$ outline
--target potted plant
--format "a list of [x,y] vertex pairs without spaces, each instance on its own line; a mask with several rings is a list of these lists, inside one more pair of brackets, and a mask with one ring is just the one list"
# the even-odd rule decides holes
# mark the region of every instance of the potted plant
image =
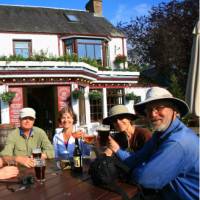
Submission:
[[73,90],[71,94],[73,95],[71,96],[75,99],[78,99],[85,94],[84,93],[84,92],[77,88]]
[[101,92],[96,90],[93,90],[89,92],[89,99],[92,100],[101,100],[102,98],[102,93]]
[[9,91],[7,92],[3,92],[0,96],[3,102],[11,103],[10,102],[12,101],[16,94],[17,93]]
[[125,63],[127,61],[127,57],[124,55],[119,54],[119,55],[116,56],[114,62],[116,64]]
[[136,103],[140,101],[140,96],[137,96],[132,92],[130,93],[125,94],[125,98],[127,101],[134,100],[135,102]]

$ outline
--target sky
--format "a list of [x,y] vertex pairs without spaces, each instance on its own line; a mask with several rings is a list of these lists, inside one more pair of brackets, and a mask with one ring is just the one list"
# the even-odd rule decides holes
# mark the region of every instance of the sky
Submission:
[[[103,16],[108,19],[111,23],[115,25],[119,22],[127,22],[131,20],[129,19],[134,19],[138,16],[140,16],[147,15],[152,6],[157,6],[159,3],[164,2],[168,2],[171,0],[103,0]],[[85,10],[85,6],[88,1],[89,0],[20,0],[0,0],[0,4],[19,5],[33,6],[46,7],[76,9],[81,10]]]

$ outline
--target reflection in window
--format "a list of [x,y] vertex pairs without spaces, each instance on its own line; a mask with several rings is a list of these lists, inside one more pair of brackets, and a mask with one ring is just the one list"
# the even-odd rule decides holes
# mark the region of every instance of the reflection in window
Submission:
[[[90,107],[91,121],[94,122],[101,121],[103,117],[103,112],[102,108],[103,108],[102,100],[94,100],[90,99]],[[92,90],[93,89],[89,90],[92,91]],[[103,92],[100,90],[99,90],[99,91]],[[95,91],[97,90],[96,88]]]
[[[99,39],[82,39],[78,38],[80,39],[68,39],[64,41],[65,43],[65,53],[69,55],[71,55],[74,53],[76,53],[77,54],[79,58],[89,58],[93,60],[96,60],[99,65],[102,65],[103,63],[103,41]],[[107,61],[104,62],[107,64]]]
[[21,56],[25,58],[26,58],[30,57],[31,53],[31,49],[30,45],[31,47],[31,42],[29,41],[13,41],[14,45],[13,44],[14,48],[14,54],[17,55]]
[[100,40],[94,40],[90,39],[92,40],[86,39],[79,39],[77,40],[78,52],[78,56],[81,57],[85,57],[90,58],[96,60],[101,63],[102,63],[102,41]]
[[107,89],[107,110],[109,111],[111,107],[115,106],[113,105],[124,104],[124,97],[123,99],[124,94],[124,90],[122,89]]
[[70,39],[65,41],[66,49],[66,54],[71,55],[73,54],[73,41],[74,40]]

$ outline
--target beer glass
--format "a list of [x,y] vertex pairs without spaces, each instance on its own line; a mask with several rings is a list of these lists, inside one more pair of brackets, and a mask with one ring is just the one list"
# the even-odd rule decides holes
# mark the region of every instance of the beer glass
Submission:
[[100,124],[97,128],[97,130],[99,138],[99,144],[102,148],[103,147],[107,146],[108,138],[110,131],[110,126],[108,125]]
[[41,148],[36,148],[32,150],[32,155],[34,159],[40,159],[41,157],[42,151],[41,153]]
[[45,180],[45,174],[46,164],[45,160],[41,159],[35,159],[34,163],[35,162],[34,170],[35,168],[35,175],[38,182],[43,183]]

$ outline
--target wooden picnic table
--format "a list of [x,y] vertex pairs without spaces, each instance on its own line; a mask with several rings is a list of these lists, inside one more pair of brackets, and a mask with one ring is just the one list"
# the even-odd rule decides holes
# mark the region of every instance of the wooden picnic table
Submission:
[[[46,174],[45,176],[46,180],[44,184],[41,184],[37,182],[26,189],[14,192],[11,191],[7,188],[19,188],[19,184],[9,183],[15,179],[10,180],[6,183],[0,183],[0,199],[5,200],[76,200],[80,199],[87,200],[120,200],[122,199],[120,195],[110,191],[106,189],[101,188],[94,185],[93,184],[87,171],[87,169],[84,169],[82,174],[75,174],[70,170],[66,170],[62,171],[57,169],[54,161],[47,161]],[[133,197],[137,192],[137,187],[124,183],[119,183],[121,187],[125,190],[129,197]],[[22,168],[24,169],[20,169],[20,176],[25,176],[30,175],[34,176],[34,169]]]

